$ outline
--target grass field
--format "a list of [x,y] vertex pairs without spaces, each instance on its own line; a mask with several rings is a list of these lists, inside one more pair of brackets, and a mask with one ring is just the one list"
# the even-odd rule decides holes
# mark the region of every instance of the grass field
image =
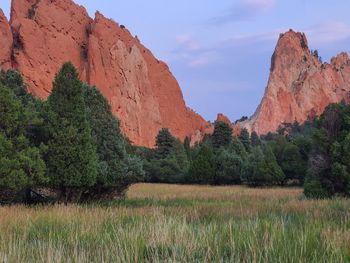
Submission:
[[14,206],[0,208],[0,262],[226,262],[350,262],[350,200],[341,199],[317,201],[304,199],[301,189],[292,188],[288,189],[250,189],[242,187],[223,187],[138,184],[130,188],[127,198],[123,201],[107,204],[36,207]]

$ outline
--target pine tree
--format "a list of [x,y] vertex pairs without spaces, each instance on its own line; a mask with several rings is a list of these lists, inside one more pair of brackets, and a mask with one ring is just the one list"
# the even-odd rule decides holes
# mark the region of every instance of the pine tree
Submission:
[[151,182],[174,183],[180,183],[184,182],[188,169],[189,164],[188,157],[183,144],[176,138],[172,136],[168,129],[163,128],[159,132],[156,138],[156,144],[157,148],[155,149],[154,154],[145,164],[146,173],[150,179]]
[[249,185],[253,186],[257,186],[261,184],[262,179],[261,170],[260,170],[262,165],[264,161],[264,155],[262,150],[261,147],[253,147],[250,154],[249,155],[247,161],[246,166],[242,175],[242,181]]
[[229,146],[232,140],[232,129],[227,123],[219,121],[216,121],[215,124],[214,131],[212,137],[212,142],[213,146],[215,149],[219,149],[221,147]]
[[245,148],[247,152],[250,152],[251,144],[250,136],[248,130],[245,128],[244,127],[241,131],[241,132],[239,136],[240,141],[241,141]]
[[91,131],[87,119],[86,106],[85,106],[83,89],[76,70],[71,63],[65,63],[58,74],[56,76],[52,92],[48,100],[50,110],[49,117],[49,127],[52,135],[49,141],[48,165],[52,186],[61,190],[64,202],[71,201],[79,201],[82,192],[95,183],[97,171],[97,163],[96,150],[91,135]]
[[225,149],[220,150],[216,155],[216,168],[215,183],[218,184],[237,184],[241,183],[241,176],[243,171],[244,163],[241,156],[240,156],[235,153]]
[[190,161],[192,160],[191,151],[190,138],[187,136],[186,135],[184,142],[184,148],[189,162]]
[[254,130],[251,135],[251,143],[252,147],[261,146],[262,144],[260,139],[258,135]]
[[270,147],[265,148],[264,156],[264,161],[261,166],[260,169],[262,181],[263,186],[264,185],[274,185],[281,184],[285,177],[285,176],[281,168],[278,164],[276,160],[276,158]]
[[204,145],[203,145],[199,151],[198,155],[196,157],[191,164],[189,172],[192,182],[196,183],[207,184],[211,184],[214,182],[215,172],[215,157],[212,151],[208,146]]
[[157,153],[161,158],[165,158],[173,151],[175,142],[175,139],[167,128],[164,128],[160,130],[156,138],[156,141]]
[[295,145],[289,142],[283,150],[282,155],[280,159],[280,165],[286,177],[285,180],[297,180],[301,183],[303,182],[304,178],[304,173],[306,173],[306,168],[299,151],[299,148]]
[[257,186],[263,186],[280,184],[284,179],[284,175],[282,170],[278,164],[274,155],[270,147],[267,147],[264,152],[260,147],[253,147],[248,159],[247,166],[244,175],[244,180],[248,185]]

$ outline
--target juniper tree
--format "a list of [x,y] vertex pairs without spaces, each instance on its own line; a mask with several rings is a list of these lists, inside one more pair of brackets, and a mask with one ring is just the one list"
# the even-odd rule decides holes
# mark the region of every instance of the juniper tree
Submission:
[[49,115],[49,126],[51,137],[49,141],[49,149],[47,161],[52,186],[62,191],[62,197],[65,202],[70,201],[79,201],[81,193],[95,183],[97,171],[97,163],[96,150],[91,135],[91,131],[87,119],[87,115],[82,84],[78,77],[78,73],[71,63],[65,63],[57,75],[54,82],[52,92],[48,100],[50,112]]

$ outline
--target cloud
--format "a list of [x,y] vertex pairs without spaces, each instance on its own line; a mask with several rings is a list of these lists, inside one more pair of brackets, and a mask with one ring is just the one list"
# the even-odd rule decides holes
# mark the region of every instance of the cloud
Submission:
[[251,8],[256,10],[265,11],[270,9],[273,8],[274,4],[275,4],[275,0],[242,0],[241,3],[241,5],[245,6],[247,8]]
[[183,34],[175,37],[175,41],[177,45],[176,49],[172,50],[173,51],[168,52],[167,61],[180,61],[187,67],[195,68],[202,67],[215,62],[218,58],[217,52],[214,50],[202,47],[196,39],[190,34]]
[[175,37],[175,39],[177,43],[178,44],[187,50],[193,51],[201,49],[199,44],[191,35],[187,34],[182,34],[184,35],[179,35]]
[[214,63],[219,57],[217,53],[213,51],[203,51],[205,52],[200,52],[188,61],[187,65],[190,67],[200,67],[205,66],[209,64]]
[[329,21],[314,26],[306,29],[305,32],[307,36],[312,42],[314,45],[321,46],[325,46],[337,43],[338,42],[346,40],[350,38],[350,25],[347,24],[342,22],[334,21]]
[[229,23],[233,23],[248,20],[256,16],[266,12],[270,10],[274,7],[276,0],[240,0],[239,3],[233,6],[225,13],[215,17],[210,20],[210,24],[215,25],[220,25]]
[[215,43],[209,46],[201,46],[197,40],[191,34],[184,34],[176,36],[175,39],[176,43],[178,44],[176,48],[168,52],[166,59],[169,62],[178,62],[189,68],[202,68],[208,66],[212,66],[215,64],[222,64],[229,60],[232,60],[232,57],[227,57],[227,54],[235,53],[237,55],[248,54],[258,54],[262,52],[272,52],[271,47],[273,47],[277,41],[279,34],[284,30],[275,30],[273,31],[256,34],[237,35]]

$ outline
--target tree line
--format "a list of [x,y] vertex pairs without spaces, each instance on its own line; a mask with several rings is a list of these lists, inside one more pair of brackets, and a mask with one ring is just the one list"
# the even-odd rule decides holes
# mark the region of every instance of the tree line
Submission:
[[80,81],[76,70],[71,63],[65,63],[55,78],[51,95],[44,101],[34,98],[27,90],[19,73],[12,70],[0,72],[0,203],[75,202],[84,202],[115,199],[123,196],[129,185],[138,182],[226,185],[241,184],[253,187],[278,186],[303,186],[305,195],[314,198],[324,198],[350,195],[350,106],[344,103],[330,104],[320,117],[303,123],[283,124],[276,133],[259,136],[254,132],[250,134],[246,129],[242,129],[239,136],[233,136],[231,127],[223,122],[215,122],[214,133],[205,136],[202,142],[192,146],[188,137],[182,142],[173,136],[168,128],[161,129],[155,139],[156,143],[153,149],[133,146],[120,132],[119,122],[112,114],[110,105],[97,88],[88,86]]
[[314,198],[327,198],[335,196],[350,196],[350,106],[343,102],[329,105],[320,117],[306,121],[303,125],[283,123],[277,132],[259,136],[254,131],[250,134],[246,129],[242,129],[238,137],[232,135],[232,129],[227,123],[216,121],[213,135],[206,135],[202,142],[191,147],[189,138],[186,138],[183,144],[171,134],[168,129],[162,129],[157,136],[155,149],[150,149],[134,147],[133,153],[140,157],[144,161],[145,180],[149,182],[164,183],[227,185],[237,184],[247,185],[253,187],[278,186],[297,186],[304,187],[304,192],[307,197]]

